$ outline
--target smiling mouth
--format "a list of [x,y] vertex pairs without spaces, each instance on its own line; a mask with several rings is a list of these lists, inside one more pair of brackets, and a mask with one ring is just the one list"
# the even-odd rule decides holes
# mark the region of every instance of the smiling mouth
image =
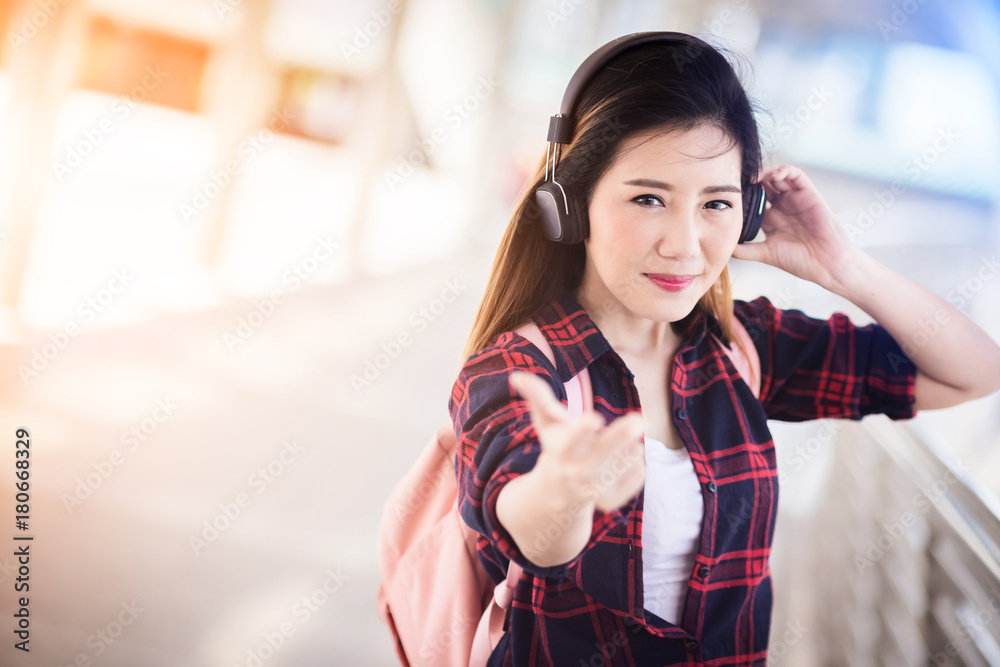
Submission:
[[655,284],[663,289],[670,291],[680,291],[689,285],[697,276],[691,275],[655,274],[648,274],[643,274]]

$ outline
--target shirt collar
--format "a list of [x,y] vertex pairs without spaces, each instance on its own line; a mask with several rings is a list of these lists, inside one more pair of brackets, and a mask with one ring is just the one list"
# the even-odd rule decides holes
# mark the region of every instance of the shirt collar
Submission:
[[[612,348],[584,308],[573,295],[572,291],[568,290],[540,310],[534,318],[553,349],[556,362],[556,369],[562,381],[566,382]],[[712,334],[721,339],[722,331],[718,320],[697,305],[692,312],[680,322],[680,330],[686,333],[686,340],[677,354],[697,346],[707,334]]]

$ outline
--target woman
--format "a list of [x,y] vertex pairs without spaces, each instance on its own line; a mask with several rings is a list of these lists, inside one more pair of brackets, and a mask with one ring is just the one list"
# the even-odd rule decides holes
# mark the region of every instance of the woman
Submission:
[[[749,101],[732,67],[718,51],[696,38],[681,36],[640,43],[612,57],[580,90],[572,140],[558,158],[558,182],[581,199],[588,221],[583,243],[563,244],[545,238],[532,193],[550,175],[548,158],[518,205],[501,243],[449,405],[458,441],[459,501],[463,519],[480,534],[479,555],[494,582],[502,581],[510,560],[522,566],[506,635],[489,660],[491,665],[765,665],[773,600],[768,558],[777,510],[777,466],[767,418],[791,421],[883,413],[894,419],[910,419],[917,410],[947,407],[988,394],[1000,387],[1000,348],[963,314],[917,284],[892,272],[852,245],[807,176],[792,165],[761,169],[759,137]],[[766,262],[845,297],[878,322],[859,328],[840,313],[824,321],[775,307],[764,296],[747,303],[731,299],[726,264],[729,257]],[[760,394],[756,398],[721,349],[733,339],[733,317],[748,331],[760,361]],[[771,201],[763,222],[766,242],[738,246],[744,220],[742,200],[757,180]],[[585,371],[593,386],[594,408],[577,417],[566,412],[564,382]],[[555,365],[514,330],[531,317],[554,349]]]

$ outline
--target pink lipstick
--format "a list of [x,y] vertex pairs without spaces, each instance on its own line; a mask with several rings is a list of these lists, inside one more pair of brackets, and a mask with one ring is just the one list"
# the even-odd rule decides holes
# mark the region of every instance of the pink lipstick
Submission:
[[693,281],[696,276],[685,275],[657,274],[644,274],[655,284],[665,290],[673,292],[677,292],[683,290]]

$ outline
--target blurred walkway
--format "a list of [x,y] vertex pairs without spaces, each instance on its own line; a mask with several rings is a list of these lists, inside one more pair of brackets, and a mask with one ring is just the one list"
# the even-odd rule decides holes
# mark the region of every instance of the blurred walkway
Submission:
[[[200,315],[170,318],[146,325],[76,336],[23,391],[14,365],[30,362],[30,350],[5,350],[6,397],[2,409],[3,432],[11,436],[2,454],[4,470],[13,470],[13,432],[27,426],[32,433],[32,630],[30,663],[3,642],[0,664],[66,665],[82,653],[99,665],[187,667],[254,664],[249,651],[268,656],[267,636],[280,645],[268,666],[394,665],[391,644],[375,613],[375,533],[383,500],[436,427],[443,422],[465,330],[477,305],[471,267],[442,263],[433,268],[367,284],[300,291],[291,295],[231,354],[223,337],[254,309],[252,303]],[[350,375],[364,375],[364,361],[403,331],[413,340],[369,385],[356,392]],[[108,647],[96,633],[117,622],[122,603],[143,610]],[[469,288],[438,312],[445,279]],[[10,571],[2,570],[3,609],[12,609]],[[0,490],[4,508],[14,506],[10,484]],[[205,521],[222,528],[214,534]]]

